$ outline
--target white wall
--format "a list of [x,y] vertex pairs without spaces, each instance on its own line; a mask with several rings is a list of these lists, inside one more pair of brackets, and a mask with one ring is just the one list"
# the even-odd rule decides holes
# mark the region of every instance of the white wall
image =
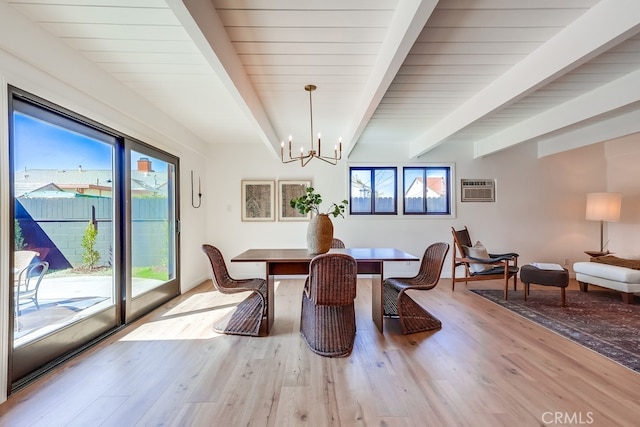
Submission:
[[[469,226],[472,239],[482,241],[492,252],[515,251],[521,254],[520,262],[554,262],[571,267],[573,262],[588,259],[583,251],[599,247],[599,224],[584,219],[586,192],[605,191],[606,162],[604,156],[604,144],[598,144],[538,159],[536,145],[530,142],[482,159],[473,159],[472,146],[456,145],[439,147],[421,159],[412,162],[454,162],[456,169],[456,217],[452,219],[404,217],[367,217],[357,216],[333,219],[336,237],[343,239],[348,246],[394,246],[420,257],[427,245],[438,240],[452,243],[451,227]],[[224,144],[210,147],[211,162],[206,189],[209,223],[207,241],[220,247],[227,260],[248,248],[287,247],[305,247],[306,222],[242,222],[240,210],[240,187],[242,179],[309,179],[327,202],[348,198],[347,179],[347,163],[387,164],[406,163],[406,154],[382,147],[356,147],[349,160],[333,167],[313,159],[304,169],[295,163],[284,165],[259,144],[239,146]],[[497,182],[497,199],[495,203],[460,203],[458,191],[460,178],[495,178]],[[242,277],[264,274],[263,265],[229,263],[231,275]],[[413,273],[417,268],[417,262],[410,266],[391,263],[385,267],[386,275]],[[443,276],[450,277],[450,260],[446,261]]]
[[608,229],[609,250],[617,254],[640,254],[640,134],[634,134],[629,136],[606,142],[605,146],[607,191],[622,192],[622,201],[620,222],[614,223],[608,223],[604,226]]

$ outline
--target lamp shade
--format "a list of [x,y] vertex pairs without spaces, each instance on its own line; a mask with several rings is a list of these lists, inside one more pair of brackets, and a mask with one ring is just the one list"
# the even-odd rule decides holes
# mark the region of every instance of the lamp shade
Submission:
[[621,208],[621,193],[601,192],[587,194],[586,211],[586,220],[609,221],[619,221]]

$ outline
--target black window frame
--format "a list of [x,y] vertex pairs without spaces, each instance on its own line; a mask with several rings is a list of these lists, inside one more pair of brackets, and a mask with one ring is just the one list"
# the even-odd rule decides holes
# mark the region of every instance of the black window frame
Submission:
[[[354,216],[371,215],[398,215],[398,168],[395,166],[349,166],[349,214]],[[376,191],[375,172],[383,170],[392,171],[394,180],[393,187],[393,211],[376,211],[375,197],[371,197],[370,210],[367,212],[354,212],[353,209],[354,205],[353,198],[352,173],[354,171],[370,171],[371,192],[372,196]]]
[[[416,215],[421,216],[452,216],[453,193],[452,172],[453,167],[449,165],[420,165],[404,166],[402,169],[402,193],[403,215],[412,216]],[[444,170],[445,174],[446,202],[446,209],[442,211],[429,211],[428,206],[428,199],[426,194],[427,190],[427,172],[433,170]],[[422,170],[423,186],[423,210],[418,212],[415,211],[407,212],[407,202],[406,193],[413,182],[406,182],[406,176],[405,171],[411,171]]]

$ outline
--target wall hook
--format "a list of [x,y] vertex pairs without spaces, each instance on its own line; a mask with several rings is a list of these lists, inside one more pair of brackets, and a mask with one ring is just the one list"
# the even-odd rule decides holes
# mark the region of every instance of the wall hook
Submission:
[[197,192],[198,198],[198,205],[196,206],[194,202],[194,188],[193,173],[193,169],[191,172],[191,202],[193,207],[197,209],[198,208],[200,208],[201,204],[202,193],[201,192],[201,185],[200,178],[198,178],[198,194]]

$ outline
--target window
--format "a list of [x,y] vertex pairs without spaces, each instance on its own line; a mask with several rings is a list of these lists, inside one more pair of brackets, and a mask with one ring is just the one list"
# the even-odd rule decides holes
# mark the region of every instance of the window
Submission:
[[423,166],[421,167],[403,167],[403,174],[404,214],[409,215],[451,215],[451,166]]
[[355,215],[393,215],[397,214],[397,169],[394,167],[350,167],[350,214]]
[[9,376],[12,389],[21,387],[43,369],[63,361],[67,356],[158,306],[180,293],[178,231],[179,205],[177,188],[178,158],[154,148],[83,116],[16,88],[9,87],[9,134],[10,186],[13,208],[9,217],[10,235],[2,250],[12,250],[10,264],[15,271],[9,299],[14,315],[10,317],[8,333],[12,360]]

